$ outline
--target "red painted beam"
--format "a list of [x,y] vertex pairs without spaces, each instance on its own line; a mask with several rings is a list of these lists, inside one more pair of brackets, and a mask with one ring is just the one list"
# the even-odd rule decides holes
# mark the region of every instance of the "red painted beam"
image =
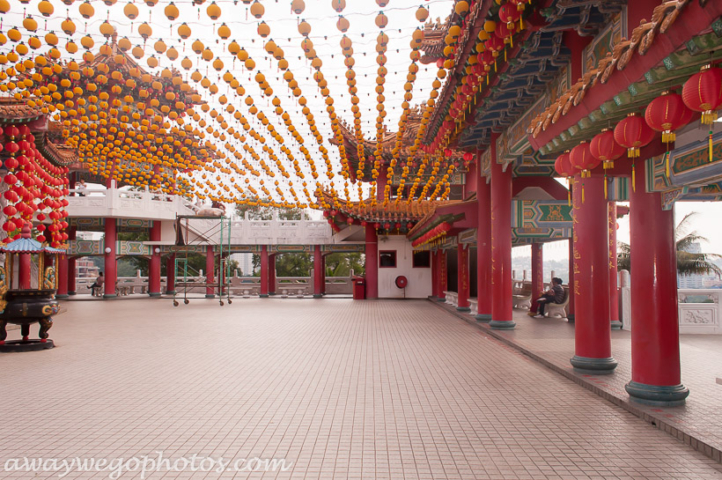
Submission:
[[[687,41],[708,28],[722,13],[722,2],[708,2],[705,8],[700,6],[698,2],[690,2],[664,35],[658,33],[652,45],[644,56],[636,55],[623,71],[616,70],[605,84],[599,83],[589,90],[584,99],[578,106],[572,108],[567,115],[561,116],[557,124],[551,124],[547,130],[541,132],[537,138],[529,137],[530,142],[534,149],[538,150],[556,137],[562,132],[578,122],[632,84],[642,79],[648,71],[658,65],[668,56],[683,47]],[[651,18],[651,10],[647,17]]]

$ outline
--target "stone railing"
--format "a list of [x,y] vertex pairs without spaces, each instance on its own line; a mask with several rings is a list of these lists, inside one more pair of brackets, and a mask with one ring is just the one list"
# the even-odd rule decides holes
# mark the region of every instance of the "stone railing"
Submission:
[[[313,277],[277,277],[275,290],[278,295],[313,295]],[[239,277],[233,276],[231,280],[231,293],[235,295],[248,296],[258,296],[260,292],[260,277]],[[148,294],[148,277],[136,276],[134,277],[119,277],[117,284],[118,289],[121,295]],[[333,295],[351,295],[353,287],[351,277],[326,277],[326,294]],[[204,276],[187,277],[187,282],[197,284],[187,290],[189,294],[205,293]],[[90,294],[90,287],[94,282],[96,278],[77,278],[76,283],[76,290],[78,294]],[[166,277],[161,277],[161,291],[166,294]],[[180,294],[183,290],[183,286],[176,286],[176,291]],[[178,277],[177,282],[183,281]]]
[[[70,190],[71,194],[67,199],[69,203],[67,208],[70,217],[79,218],[118,218],[168,220],[174,220],[177,214],[188,215],[193,213],[183,200],[177,196],[145,191],[134,191],[113,189],[105,190]],[[80,196],[81,192],[85,196]]]
[[718,289],[685,289],[683,290],[678,290],[679,314],[679,322],[680,334],[722,334],[722,313],[720,300],[722,296],[722,290]]

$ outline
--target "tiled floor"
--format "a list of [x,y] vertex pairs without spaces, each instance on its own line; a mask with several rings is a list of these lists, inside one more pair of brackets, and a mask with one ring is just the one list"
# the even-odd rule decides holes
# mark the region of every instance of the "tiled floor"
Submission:
[[[634,403],[634,407],[672,426],[718,450],[722,449],[722,386],[715,381],[722,376],[722,335],[681,335],[680,340],[682,383],[691,390],[685,406],[661,409]],[[518,326],[512,331],[494,331],[494,335],[499,335],[546,360],[572,374],[573,369],[569,361],[574,354],[574,325],[560,318],[537,319],[528,317],[524,311],[515,310],[514,319]],[[631,380],[631,332],[622,330],[612,330],[611,334],[612,342],[612,355],[619,363],[613,374],[600,376],[575,374],[615,397],[628,401],[629,397],[623,386]]]
[[[162,450],[165,457],[279,458],[294,463],[288,472],[157,472],[146,478],[451,479],[582,479],[589,478],[666,479],[671,478],[722,479],[722,466],[608,402],[425,301],[354,302],[350,300],[244,299],[223,307],[204,299],[175,309],[168,300],[146,300],[64,303],[67,312],[58,317],[50,335],[59,347],[45,352],[0,355],[0,399],[3,405],[0,462],[16,457],[135,458]],[[0,478],[57,478],[57,472],[4,472]],[[109,478],[106,472],[71,473],[67,478]],[[141,478],[136,471],[120,478]]]

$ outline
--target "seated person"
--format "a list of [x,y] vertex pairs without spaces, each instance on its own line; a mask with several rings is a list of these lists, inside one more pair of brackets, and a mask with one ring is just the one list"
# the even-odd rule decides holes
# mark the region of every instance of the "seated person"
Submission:
[[542,294],[542,296],[536,300],[538,307],[538,312],[529,311],[528,315],[537,318],[543,318],[546,304],[551,303],[560,304],[564,302],[565,296],[565,292],[562,286],[562,279],[557,277],[552,279],[552,284],[551,288]]
[[99,294],[101,292],[104,285],[104,281],[103,272],[99,272],[99,275],[94,283],[90,286],[92,294],[96,294],[96,290]]

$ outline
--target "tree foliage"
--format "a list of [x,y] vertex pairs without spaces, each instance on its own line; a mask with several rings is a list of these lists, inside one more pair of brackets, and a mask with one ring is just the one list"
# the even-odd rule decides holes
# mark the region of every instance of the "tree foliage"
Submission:
[[353,269],[354,275],[363,275],[365,271],[364,263],[365,259],[364,255],[360,253],[335,253],[327,255],[325,258],[326,266],[326,277],[348,277]]
[[[690,230],[691,226],[691,221],[697,214],[697,212],[690,212],[681,220],[675,228],[677,271],[679,275],[685,276],[696,275],[696,274],[705,275],[712,274],[722,279],[722,269],[713,262],[721,258],[721,255],[712,253],[695,253],[690,251],[693,244],[708,242],[707,238],[698,234],[695,230]],[[630,245],[623,242],[618,242],[618,268],[631,271],[631,249]]]

